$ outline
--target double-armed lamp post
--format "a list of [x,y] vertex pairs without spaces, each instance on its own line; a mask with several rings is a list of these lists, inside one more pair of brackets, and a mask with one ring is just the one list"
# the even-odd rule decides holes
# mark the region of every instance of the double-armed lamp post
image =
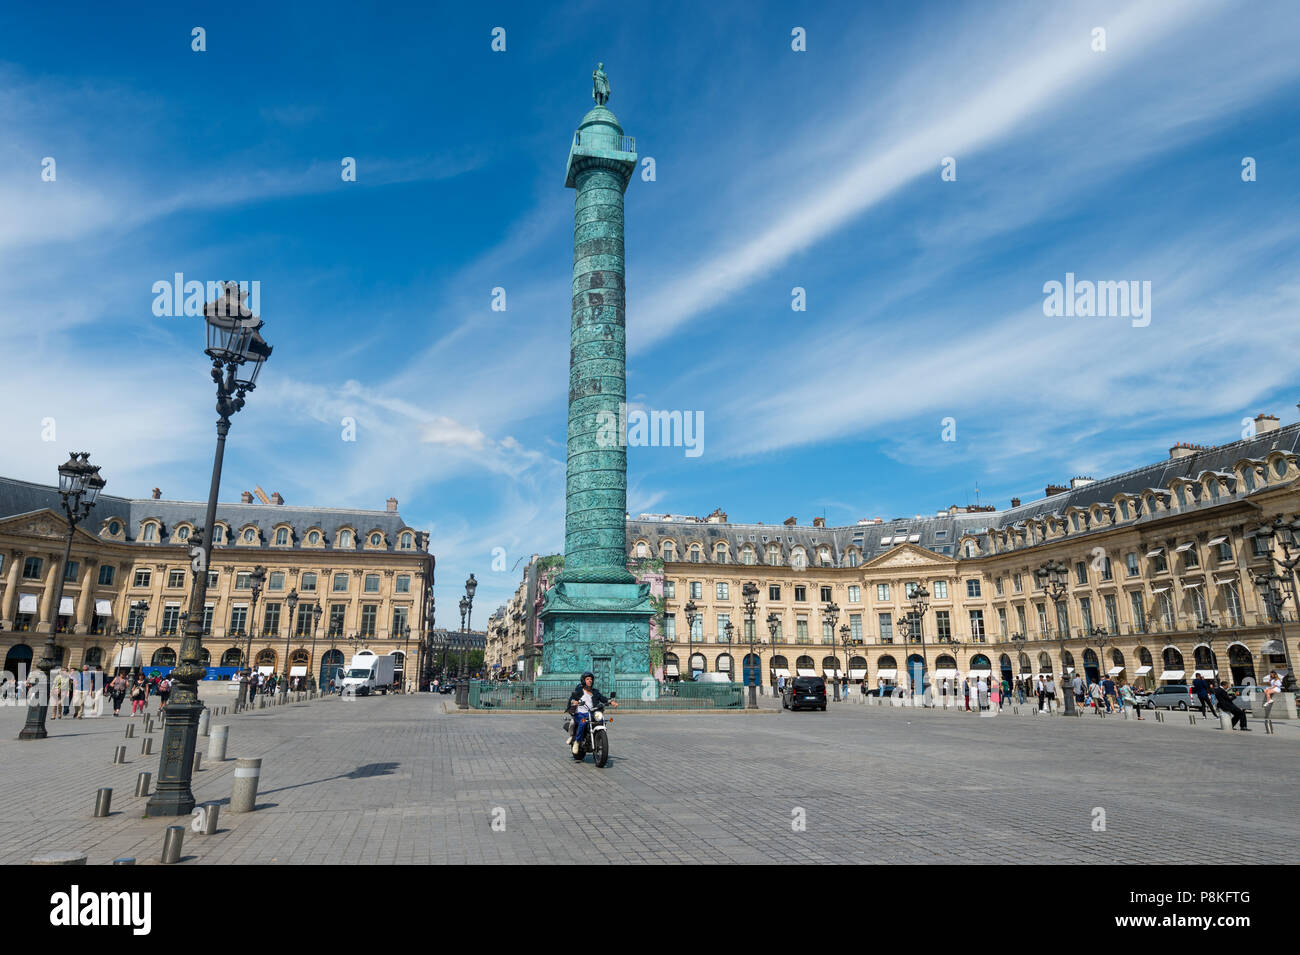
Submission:
[[238,705],[241,709],[247,703],[249,679],[252,673],[251,648],[253,634],[256,629],[256,606],[266,579],[266,570],[264,566],[258,564],[250,574],[251,594],[250,617],[244,629],[247,636],[246,647],[242,662],[242,668],[238,701]]
[[191,782],[201,706],[198,696],[198,683],[206,673],[201,661],[203,621],[210,559],[226,437],[232,416],[244,407],[246,395],[255,388],[256,380],[272,349],[259,332],[264,323],[247,309],[243,294],[236,283],[225,283],[221,297],[205,306],[208,345],[204,352],[212,360],[211,377],[216,386],[217,441],[203,530],[190,537],[192,587],[179,664],[172,672],[173,689],[168,702],[156,789],[145,809],[146,816],[189,815],[195,804]]
[[[828,602],[823,609],[823,621],[825,629],[830,635],[830,645],[833,654],[835,650],[835,638],[840,609],[834,602]],[[834,687],[834,700],[838,702],[840,698],[840,671],[837,665],[836,671],[832,676]]]
[[[1053,559],[1045,562],[1034,571],[1035,578],[1053,604],[1057,619],[1060,620],[1060,605],[1065,598],[1068,590],[1068,567],[1060,560]],[[1058,641],[1061,652],[1061,665],[1062,675],[1060,689],[1064,699],[1064,714],[1071,717],[1076,714],[1074,694],[1064,660],[1066,641],[1069,635],[1068,631],[1060,632],[1058,627]]]
[[50,671],[62,665],[61,654],[58,658],[57,627],[61,608],[63,589],[72,543],[77,525],[88,516],[106,482],[99,474],[99,467],[88,464],[89,452],[71,452],[69,460],[58,468],[60,497],[68,525],[62,562],[57,570],[49,633],[37,666],[42,676],[28,675],[35,692],[29,698],[26,722],[19,735],[20,740],[43,739],[48,735],[45,724],[50,696]]
[[747,709],[757,709],[757,687],[762,674],[761,661],[758,655],[757,648],[761,647],[762,641],[757,635],[755,618],[757,609],[757,597],[759,590],[756,584],[751,581],[745,583],[742,588],[743,608],[745,619],[746,635],[749,646],[749,654],[746,660],[752,660],[751,672],[746,673],[743,665],[742,671],[749,686]]
[[[1267,574],[1257,575],[1254,580],[1264,593],[1266,602],[1275,617],[1279,627],[1279,636],[1288,670],[1283,684],[1289,688],[1295,686],[1296,676],[1285,632],[1283,607],[1288,599],[1296,601],[1296,575],[1300,562],[1300,516],[1287,521],[1279,513],[1272,522],[1261,525],[1256,531],[1256,537],[1264,539],[1269,559],[1275,567]],[[1276,552],[1280,546],[1281,556]]]

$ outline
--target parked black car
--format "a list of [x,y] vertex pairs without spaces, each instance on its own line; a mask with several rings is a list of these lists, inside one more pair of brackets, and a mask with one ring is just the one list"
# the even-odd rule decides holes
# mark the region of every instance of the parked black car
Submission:
[[820,677],[797,677],[787,683],[782,699],[783,708],[793,710],[804,708],[818,709],[825,711],[827,707],[827,698],[825,680]]

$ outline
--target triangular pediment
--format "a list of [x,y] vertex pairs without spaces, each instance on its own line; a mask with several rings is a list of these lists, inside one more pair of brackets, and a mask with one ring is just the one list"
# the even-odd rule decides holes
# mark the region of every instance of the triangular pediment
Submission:
[[[67,535],[67,517],[47,507],[39,510],[10,516],[0,520],[0,526],[5,532],[28,537],[47,538],[53,541],[64,541]],[[99,539],[87,531],[83,524],[77,527],[77,536],[93,541]]]
[[950,567],[956,563],[955,559],[909,543],[905,543],[893,547],[862,565],[864,569],[875,570],[897,568],[912,568],[922,566],[939,566]]

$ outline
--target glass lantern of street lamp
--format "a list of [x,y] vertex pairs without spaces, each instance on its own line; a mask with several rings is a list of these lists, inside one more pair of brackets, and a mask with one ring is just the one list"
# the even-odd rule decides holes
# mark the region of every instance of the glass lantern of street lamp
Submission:
[[289,612],[289,618],[292,626],[293,615],[299,600],[299,596],[295,588],[289,592],[285,599]]
[[259,321],[246,338],[235,378],[236,387],[245,391],[254,391],[256,379],[262,367],[271,354],[272,348],[262,336],[259,330],[263,323]]
[[207,347],[204,352],[211,358],[224,364],[237,363],[243,360],[251,336],[260,323],[255,316],[241,314],[246,310],[243,297],[237,283],[228,282],[223,284],[221,293],[214,301],[204,304],[204,314],[207,326]]
[[465,591],[471,602],[476,592],[477,582],[472,572],[465,583]]
[[729,620],[725,627],[726,641],[729,644],[733,642],[735,628],[734,624]]

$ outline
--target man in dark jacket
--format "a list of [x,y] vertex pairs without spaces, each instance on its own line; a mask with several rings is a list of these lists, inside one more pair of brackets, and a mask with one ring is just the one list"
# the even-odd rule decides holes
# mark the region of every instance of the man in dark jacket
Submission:
[[1200,712],[1204,719],[1206,715],[1206,706],[1208,705],[1212,714],[1218,719],[1218,713],[1210,696],[1210,684],[1197,672],[1194,677],[1192,688],[1200,704]]
[[583,674],[579,683],[571,694],[568,709],[574,720],[573,734],[569,741],[575,756],[579,753],[585,729],[595,707],[607,705],[617,708],[618,703],[607,698],[594,687],[594,673],[588,671]]
[[1232,728],[1236,729],[1240,723],[1240,730],[1248,731],[1246,714],[1237,704],[1235,699],[1221,680],[1215,680],[1214,695],[1222,711],[1229,713],[1232,717]]

